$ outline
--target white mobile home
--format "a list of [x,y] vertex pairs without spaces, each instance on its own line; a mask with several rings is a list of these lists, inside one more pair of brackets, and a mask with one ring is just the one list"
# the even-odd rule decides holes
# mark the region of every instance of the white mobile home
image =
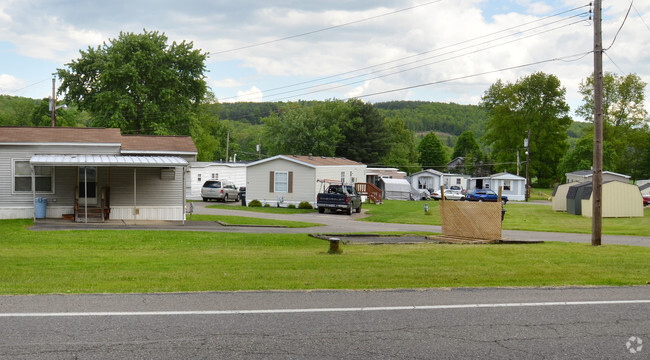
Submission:
[[434,190],[439,189],[443,181],[443,173],[439,171],[432,169],[428,169],[412,174],[409,178],[409,182],[411,183],[411,187],[415,189],[421,189]]
[[246,170],[246,203],[255,200],[274,206],[287,206],[291,204],[297,205],[301,202],[305,201],[315,205],[318,192],[323,191],[326,181],[334,181],[349,184],[366,181],[366,165],[345,158],[310,156],[284,155],[278,155],[248,164]]
[[0,127],[0,218],[30,218],[34,217],[65,218],[88,221],[88,218],[146,220],[185,220],[185,195],[184,182],[185,170],[189,162],[196,160],[197,150],[190,136],[161,136],[121,135],[119,129],[96,128],[28,127]]
[[188,167],[187,188],[187,198],[195,200],[201,199],[201,189],[206,180],[228,180],[236,185],[238,188],[246,186],[246,163],[237,163],[231,162],[227,163],[207,162],[191,162]]
[[493,174],[487,177],[469,178],[468,189],[479,188],[479,189],[488,188],[497,191],[499,187],[502,187],[502,194],[508,197],[509,200],[520,201],[525,201],[526,185],[526,178],[505,172],[501,173]]
[[[592,182],[593,172],[592,170],[581,170],[565,174],[567,183],[584,182]],[[613,181],[629,182],[631,177],[628,175],[621,174],[608,171],[602,171],[602,182],[610,181],[615,180]]]

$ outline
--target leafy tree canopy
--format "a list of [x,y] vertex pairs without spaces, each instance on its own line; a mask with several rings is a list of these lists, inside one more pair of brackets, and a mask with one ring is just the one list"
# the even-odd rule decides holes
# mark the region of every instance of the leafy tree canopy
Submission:
[[189,134],[192,115],[206,96],[207,88],[204,77],[206,53],[193,49],[193,42],[186,42],[167,44],[168,37],[155,31],[149,32],[145,30],[142,34],[127,33],[121,32],[118,38],[95,48],[90,47],[85,51],[80,51],[81,57],[67,64],[67,69],[57,69],[58,77],[63,80],[58,93],[65,93],[65,102],[77,105],[79,109],[89,111],[93,117],[92,126],[120,127],[124,133],[165,134]]
[[423,168],[427,169],[432,168],[442,172],[446,169],[448,161],[447,155],[442,144],[437,137],[435,133],[431,131],[422,139],[418,146],[419,156],[419,161]]
[[566,89],[562,87],[557,77],[539,72],[520,79],[515,83],[504,84],[500,79],[488,89],[482,98],[482,105],[488,113],[489,118],[483,140],[492,147],[492,158],[500,165],[496,166],[497,171],[508,171],[512,173],[516,172],[516,155],[518,150],[523,150],[524,140],[530,130],[531,137],[529,145],[531,178],[536,177],[540,186],[546,187],[560,180],[561,176],[558,169],[558,164],[568,149],[567,130],[572,121],[568,115],[570,108],[565,99]]

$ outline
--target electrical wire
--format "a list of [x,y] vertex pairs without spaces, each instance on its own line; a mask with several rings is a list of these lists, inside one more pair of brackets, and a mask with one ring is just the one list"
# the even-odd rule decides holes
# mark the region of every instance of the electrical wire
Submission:
[[338,28],[347,26],[387,16],[402,12],[429,5],[443,1],[444,0],[436,0],[406,8],[362,19],[356,20],[351,22],[345,23],[307,32],[289,36],[264,42],[249,45],[231,49],[227,50],[219,51],[212,54],[216,55],[231,52],[242,50],[274,43],[305,36]]
[[555,58],[543,60],[525,64],[508,67],[490,71],[467,75],[457,77],[438,81],[420,84],[399,88],[372,93],[349,98],[350,99],[357,99],[390,93],[400,91],[440,84],[454,81],[463,80],[468,78],[486,75],[504,71],[517,69],[556,61],[567,58],[575,57],[581,55],[585,56],[593,52],[589,50],[589,52],[571,55],[560,58]]
[[608,50],[612,47],[616,40],[618,35],[625,24],[633,4],[633,1],[632,1],[629,6],[625,16],[622,22],[613,39],[611,44],[607,48],[603,49],[603,51],[607,51]]
[[[296,83],[275,88],[259,90],[261,93],[265,93],[283,89],[302,85],[339,77],[357,72],[366,70],[393,63],[413,58],[450,48],[469,43],[493,36],[502,33],[507,32],[562,15],[590,6],[588,4],[563,11],[549,16],[507,28],[488,34],[465,40],[438,48],[393,60],[357,69],[315,79]],[[231,96],[229,97],[221,98],[221,100],[227,100],[239,98],[239,96]],[[562,19],[551,23],[537,27],[537,28],[556,23],[563,20]],[[582,16],[584,13],[570,17]],[[532,29],[522,31],[524,32],[532,30]]]
[[[565,25],[538,33],[515,39],[499,44],[482,48],[462,54],[454,56],[441,60],[424,64],[409,68],[370,78],[366,78],[361,80],[347,83],[328,88],[315,90],[297,95],[278,98],[272,98],[272,101],[278,101],[311,94],[336,89],[377,79],[425,67],[460,58],[471,54],[475,54],[482,51],[491,50],[497,47],[523,40],[569,26],[582,22],[582,20],[569,24]],[[366,76],[383,71],[397,68],[422,61],[439,57],[450,54],[464,49],[460,49],[451,52],[405,64],[370,73],[344,79],[342,81],[344,81]],[[275,96],[287,93],[291,93],[308,89],[310,88],[302,88],[269,96]],[[333,81],[318,85],[321,86],[337,83],[341,81]],[[475,46],[464,48],[468,49]]]

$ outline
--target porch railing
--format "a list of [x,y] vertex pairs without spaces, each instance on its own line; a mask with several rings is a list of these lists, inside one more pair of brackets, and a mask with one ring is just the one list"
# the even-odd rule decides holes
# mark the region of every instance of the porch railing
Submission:
[[380,204],[383,203],[383,194],[382,190],[373,184],[369,183],[355,183],[355,188],[357,192],[361,195],[365,195],[372,201],[376,204]]

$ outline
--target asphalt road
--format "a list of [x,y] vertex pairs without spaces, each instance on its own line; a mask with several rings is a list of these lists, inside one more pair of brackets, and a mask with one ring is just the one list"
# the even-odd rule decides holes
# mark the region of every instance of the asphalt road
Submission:
[[650,349],[650,287],[599,288],[462,289],[363,291],[249,292],[170,294],[0,296],[0,359],[263,359],[477,359],[648,359]]

